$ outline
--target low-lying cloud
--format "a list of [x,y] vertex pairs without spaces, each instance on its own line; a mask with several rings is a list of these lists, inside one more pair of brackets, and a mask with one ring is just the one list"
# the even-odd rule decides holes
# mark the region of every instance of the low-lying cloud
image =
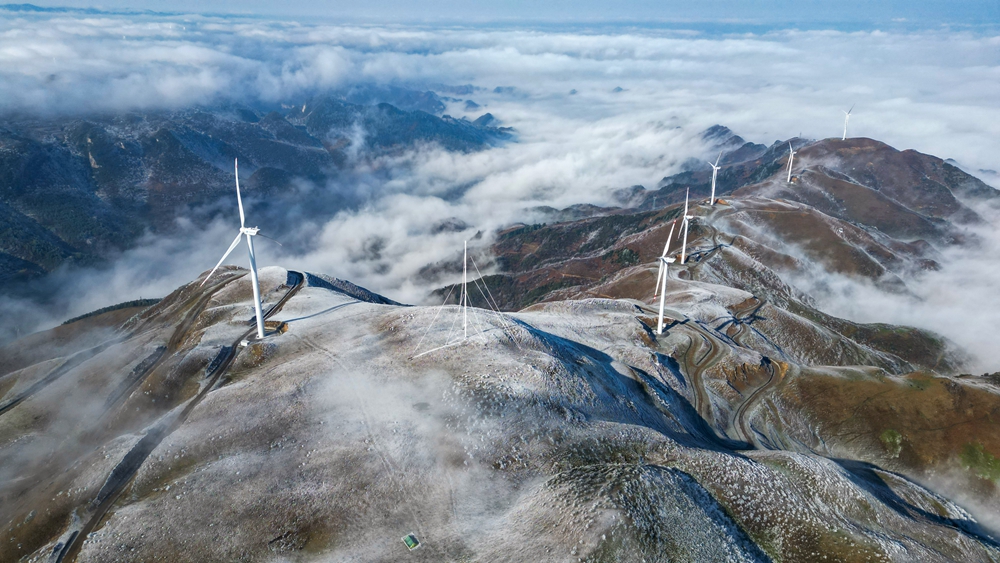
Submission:
[[[851,132],[988,168],[993,164],[1000,112],[993,100],[1000,98],[1000,37],[944,30],[908,33],[785,30],[762,34],[713,35],[677,30],[625,29],[601,32],[447,27],[323,25],[199,16],[38,16],[10,13],[0,25],[0,110],[63,113],[186,106],[226,101],[281,103],[310,93],[357,82],[424,84],[471,84],[481,88],[471,96],[531,138],[537,131],[539,111],[546,116],[594,120],[611,117],[674,115],[693,125],[726,124],[755,140],[766,141],[798,135],[820,138],[839,134],[843,110],[856,103]],[[496,86],[514,86],[514,94],[492,92]]]
[[834,315],[864,323],[886,323],[919,327],[944,335],[971,354],[969,369],[976,373],[1000,371],[1000,355],[996,350],[994,328],[1000,320],[1000,311],[994,305],[996,298],[996,280],[1000,274],[1000,231],[996,226],[1000,220],[1000,211],[997,207],[981,204],[975,208],[985,220],[984,224],[966,228],[974,243],[961,247],[950,248],[941,255],[941,269],[919,273],[917,279],[907,279],[907,293],[892,293],[881,291],[865,281],[834,274],[816,272],[811,276],[798,276],[793,282],[815,298],[820,309]]
[[[427,264],[454,257],[464,241],[482,233],[484,245],[495,229],[516,221],[536,221],[527,210],[540,205],[613,204],[612,191],[635,184],[651,187],[689,158],[707,156],[698,132],[720,122],[752,141],[766,143],[795,136],[822,138],[840,135],[844,110],[856,103],[849,133],[957,160],[968,169],[997,169],[1000,140],[1000,36],[942,30],[906,33],[783,30],[760,34],[717,35],[679,30],[604,27],[599,31],[465,27],[332,25],[199,16],[41,16],[10,13],[0,24],[0,113],[19,116],[81,115],[238,102],[264,108],[302,102],[313,94],[363,82],[437,90],[447,103],[446,114],[473,119],[488,111],[517,131],[517,141],[481,152],[455,153],[424,145],[400,154],[359,161],[336,185],[311,187],[302,197],[322,198],[333,189],[365,194],[364,203],[324,218],[309,217],[277,237],[303,242],[285,247],[258,244],[261,262],[318,271],[348,279],[399,300],[419,302],[429,289],[415,275]],[[66,272],[53,277],[75,288],[54,299],[44,323],[126,299],[163,294],[212,266],[236,232],[234,214],[207,225],[182,224],[172,239],[149,237],[106,269]],[[985,251],[945,269],[955,273],[980,258],[994,264]],[[960,342],[964,323],[943,324],[940,331]],[[833,312],[866,321],[863,311],[841,308],[831,299]],[[452,217],[469,226],[462,231],[434,229]],[[244,250],[229,261],[245,264]],[[436,85],[471,85],[463,90]]]

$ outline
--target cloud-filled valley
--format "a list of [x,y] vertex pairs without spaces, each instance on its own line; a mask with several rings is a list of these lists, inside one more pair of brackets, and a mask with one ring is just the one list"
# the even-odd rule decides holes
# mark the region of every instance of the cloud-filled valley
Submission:
[[[497,229],[518,222],[545,221],[531,209],[542,206],[561,208],[576,204],[617,205],[613,191],[637,184],[653,189],[663,177],[682,171],[685,161],[709,157],[701,131],[723,123],[750,141],[769,145],[777,139],[839,137],[845,110],[855,103],[850,136],[875,138],[892,145],[956,160],[965,170],[996,169],[1000,129],[1000,38],[968,31],[860,32],[775,30],[767,33],[717,35],[673,29],[521,29],[467,26],[350,26],[197,16],[10,15],[0,25],[0,110],[10,123],[244,105],[261,110],[298,108],[320,93],[366,83],[436,91],[446,106],[440,113],[472,120],[488,112],[513,131],[514,139],[484,150],[449,151],[428,143],[385,154],[357,156],[336,178],[323,185],[297,181],[304,207],[342,193],[359,195],[354,204],[339,211],[294,215],[275,236],[287,246],[259,244],[260,261],[328,273],[406,302],[423,302],[432,288],[417,275],[426,265],[455,258],[463,241],[483,233],[475,244],[486,245]],[[235,210],[221,206],[208,222],[181,218],[165,237],[151,231],[105,266],[59,270],[46,282],[60,294],[44,306],[8,300],[5,315],[37,318],[40,326],[126,299],[162,295],[214,265],[236,230]],[[964,346],[981,347],[982,337],[974,335],[993,320],[989,311],[968,311],[978,322],[942,322],[925,298],[956,293],[954,312],[967,309],[966,296],[989,296],[988,278],[965,273],[995,270],[996,228],[986,227],[977,235],[988,242],[926,277],[914,289],[925,304],[873,309],[882,297],[843,279],[810,286],[827,311],[863,321],[900,322],[936,329]],[[250,194],[250,211],[276,212]],[[435,228],[454,218],[465,228]],[[242,265],[246,258],[239,254],[229,262]]]
[[[260,7],[250,0],[237,6],[258,16],[189,14],[0,5],[0,459],[0,522],[7,522],[0,561],[400,561],[1000,561],[1000,434],[1000,359],[994,343],[996,277],[1000,272],[1000,38],[994,25],[936,0],[904,23],[894,2],[849,13],[805,2],[776,17],[780,5],[714,0],[664,16],[671,3],[557,4],[482,25],[512,4],[447,9],[447,2],[424,0],[364,24],[350,21],[396,0]],[[550,12],[563,23],[528,22]],[[231,6],[210,0],[200,10]]]

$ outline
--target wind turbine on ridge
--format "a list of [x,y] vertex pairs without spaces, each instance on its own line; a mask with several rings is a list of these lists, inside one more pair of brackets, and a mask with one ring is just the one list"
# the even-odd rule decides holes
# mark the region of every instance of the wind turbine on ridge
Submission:
[[234,165],[236,176],[236,191],[241,225],[239,232],[228,249],[220,260],[201,284],[203,286],[241,241],[241,237],[245,235],[248,248],[251,278],[255,311],[257,335],[258,339],[264,339],[264,324],[261,303],[259,283],[252,237],[259,235],[259,227],[245,227],[245,218],[240,191],[238,177],[238,161],[234,159]]
[[[668,268],[669,264],[675,262],[675,259],[667,256],[676,221],[671,222],[671,228],[662,254],[658,261],[658,273],[656,285],[654,288],[654,297],[660,292],[659,312],[657,330],[657,335],[662,334],[663,326],[663,318]],[[662,288],[661,285],[661,278],[662,280]]]
[[688,188],[686,193],[685,206],[682,225],[683,229],[683,239],[680,264],[686,264],[686,245],[688,233],[689,223],[695,217],[689,215],[689,198],[690,188]]
[[790,150],[787,181],[789,184],[791,181],[792,170],[793,160],[796,153],[793,148],[791,143],[789,140],[789,146]]
[[721,158],[722,151],[720,154],[715,163],[716,164],[709,163],[713,170],[712,179],[711,192],[710,203],[709,201],[710,206],[714,206],[715,202],[716,181],[718,172],[721,167],[718,164]]
[[845,114],[844,130],[842,140],[846,140],[847,136],[849,118],[852,111],[856,104],[851,106],[849,110],[844,112]]

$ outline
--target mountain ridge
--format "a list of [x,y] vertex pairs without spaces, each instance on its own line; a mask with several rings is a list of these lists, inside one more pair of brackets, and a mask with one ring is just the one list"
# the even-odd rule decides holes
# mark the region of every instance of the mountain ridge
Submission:
[[[671,277],[667,330],[659,336],[650,329],[654,308],[641,300],[597,298],[544,302],[503,318],[484,309],[477,312],[473,340],[429,354],[415,354],[447,337],[450,312],[431,307],[401,307],[369,292],[336,290],[324,276],[268,267],[259,273],[271,328],[264,341],[238,342],[250,334],[249,282],[244,269],[225,267],[211,287],[193,281],[151,307],[113,311],[52,330],[64,336],[60,347],[48,347],[45,334],[35,335],[34,356],[11,363],[18,346],[1,347],[0,425],[6,472],[22,478],[0,480],[0,506],[16,549],[0,552],[0,560],[117,561],[164,556],[173,560],[363,557],[374,562],[396,560],[406,552],[398,537],[413,532],[424,545],[408,555],[419,560],[658,560],[809,561],[821,553],[833,561],[986,560],[1000,556],[1000,546],[966,509],[929,489],[909,467],[920,455],[942,455],[916,442],[905,422],[919,411],[936,418],[947,412],[914,409],[922,398],[964,397],[962,411],[987,412],[1000,406],[1000,392],[973,380],[924,374],[888,376],[865,366],[807,366],[760,353],[754,334],[765,311],[753,302],[735,304],[731,334],[704,319],[705,300],[689,298],[697,283]],[[988,454],[997,446],[985,419],[971,451]],[[76,388],[76,408],[60,408],[63,393]],[[838,439],[830,432],[860,432],[852,442]],[[27,390],[32,394],[11,407],[9,398]],[[834,424],[843,411],[854,408],[854,418]],[[866,403],[864,395],[884,397],[884,405]],[[737,300],[746,294],[730,288],[723,297]],[[966,470],[974,481],[983,465]]]
[[[107,117],[8,120],[0,130],[0,213],[9,227],[0,231],[0,279],[21,284],[65,263],[96,264],[133,245],[144,232],[169,232],[179,214],[209,214],[215,201],[232,194],[232,160],[240,158],[242,179],[249,195],[266,194],[278,199],[291,192],[295,178],[325,187],[345,173],[355,159],[371,159],[420,144],[435,144],[452,151],[478,151],[513,138],[510,130],[415,110],[405,111],[388,104],[359,105],[344,100],[371,101],[381,94],[404,102],[411,91],[399,88],[382,90],[371,88],[310,98],[305,105],[277,112],[238,106],[168,112],[137,112]],[[347,192],[326,197],[334,208],[356,204],[353,194]],[[441,104],[434,94],[411,92],[418,105]]]

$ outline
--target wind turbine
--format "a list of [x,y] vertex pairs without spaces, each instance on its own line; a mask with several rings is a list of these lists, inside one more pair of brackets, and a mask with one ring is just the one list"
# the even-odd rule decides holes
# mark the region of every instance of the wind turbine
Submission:
[[[657,335],[662,334],[663,326],[663,318],[668,268],[669,264],[675,262],[675,259],[667,256],[676,221],[671,223],[671,228],[663,253],[659,259],[658,263],[659,267],[656,285],[654,289],[654,298],[659,290],[660,292],[659,317],[658,316]],[[662,278],[662,288],[660,287]]]
[[[670,230],[665,247],[658,263],[658,271],[656,285],[654,288],[654,298],[657,294],[663,272],[664,266],[663,260],[666,259],[669,249],[670,241],[672,238],[676,224],[676,220],[672,221]],[[675,260],[670,259],[670,263]]]
[[686,263],[686,244],[688,233],[689,221],[695,218],[687,214],[689,209],[688,203],[690,188],[688,188],[686,194],[684,215],[683,216],[683,239],[681,256],[680,261],[681,265]]
[[793,150],[791,142],[789,141],[790,154],[789,157],[788,174],[787,181],[789,184],[791,180],[793,160],[796,153],[797,152]]
[[720,168],[721,168],[718,164],[721,158],[721,152],[715,163],[708,162],[713,169],[711,191],[710,206],[714,206],[715,202],[715,195],[717,174]]
[[238,161],[233,160],[236,174],[236,188],[241,226],[239,232],[226,252],[202,283],[203,286],[228,256],[238,245],[242,236],[246,236],[249,255],[250,270],[255,310],[257,334],[259,340],[264,338],[264,326],[258,277],[252,236],[258,235],[259,227],[245,227],[245,218],[238,181]]
[[848,127],[848,123],[850,115],[853,110],[854,105],[852,105],[850,109],[845,112],[845,117],[844,130],[842,140],[846,140]]

